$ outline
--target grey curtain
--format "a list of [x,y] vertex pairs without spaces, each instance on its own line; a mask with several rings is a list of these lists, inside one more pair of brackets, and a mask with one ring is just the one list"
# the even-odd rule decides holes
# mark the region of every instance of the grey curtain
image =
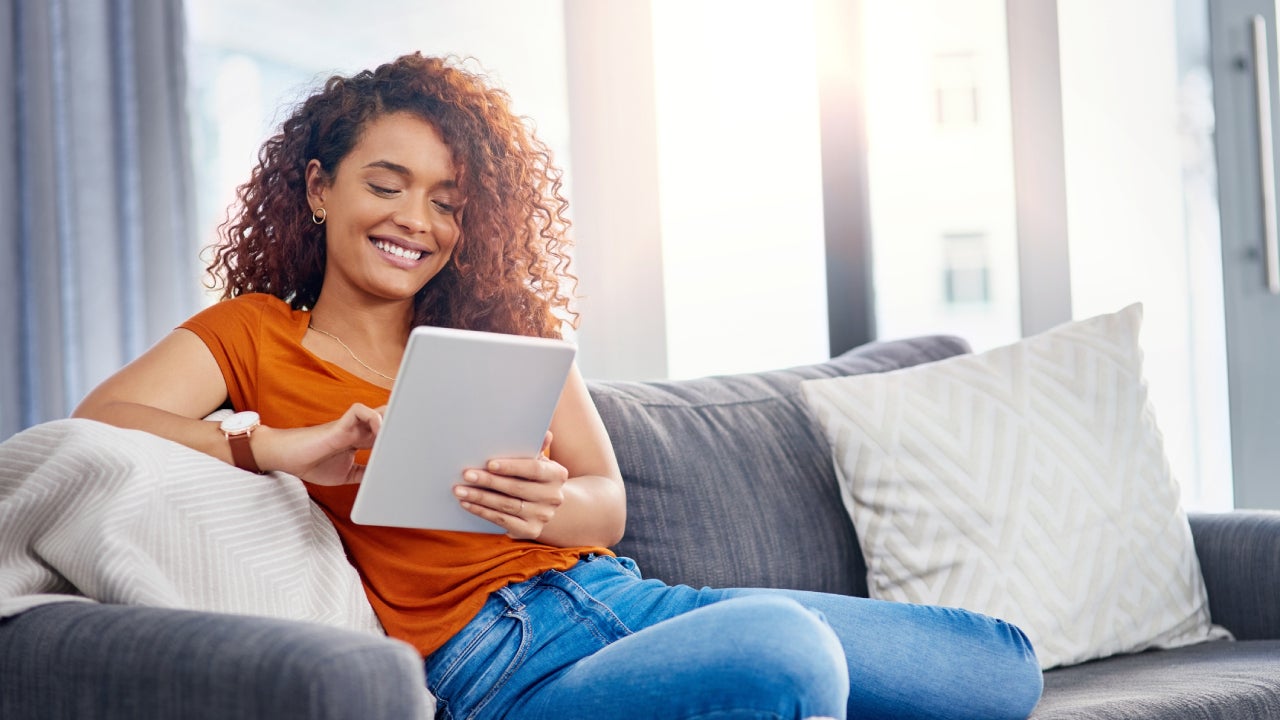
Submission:
[[192,181],[186,108],[183,17],[181,0],[0,0],[0,440],[32,424],[66,416],[92,387],[159,339],[199,307],[199,270],[193,224]]

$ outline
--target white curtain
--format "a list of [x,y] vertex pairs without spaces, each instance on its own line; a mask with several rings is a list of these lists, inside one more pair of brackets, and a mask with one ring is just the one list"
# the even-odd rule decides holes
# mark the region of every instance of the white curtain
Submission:
[[186,97],[182,3],[178,0],[0,0],[0,441],[27,426],[66,416],[94,385],[147,348],[199,307],[199,273],[195,255]]

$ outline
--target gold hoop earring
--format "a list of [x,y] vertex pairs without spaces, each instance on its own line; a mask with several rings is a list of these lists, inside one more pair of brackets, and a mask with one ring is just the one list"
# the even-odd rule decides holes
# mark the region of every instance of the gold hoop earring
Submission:
[[311,218],[314,224],[319,225],[323,225],[327,217],[327,211],[322,207],[314,209]]

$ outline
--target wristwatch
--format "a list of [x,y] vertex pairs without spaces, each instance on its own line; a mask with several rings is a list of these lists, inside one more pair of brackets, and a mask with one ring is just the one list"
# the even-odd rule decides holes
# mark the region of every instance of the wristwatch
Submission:
[[250,437],[253,431],[260,426],[260,417],[257,412],[249,411],[235,413],[221,422],[220,428],[226,437],[230,446],[232,457],[235,465],[240,468],[251,472],[261,474],[253,454],[250,443]]

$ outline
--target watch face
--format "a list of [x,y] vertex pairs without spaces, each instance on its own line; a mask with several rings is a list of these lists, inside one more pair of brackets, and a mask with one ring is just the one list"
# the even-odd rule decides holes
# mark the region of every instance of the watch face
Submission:
[[260,417],[258,413],[250,411],[246,411],[233,414],[221,423],[221,430],[226,433],[237,433],[254,428],[260,423]]

